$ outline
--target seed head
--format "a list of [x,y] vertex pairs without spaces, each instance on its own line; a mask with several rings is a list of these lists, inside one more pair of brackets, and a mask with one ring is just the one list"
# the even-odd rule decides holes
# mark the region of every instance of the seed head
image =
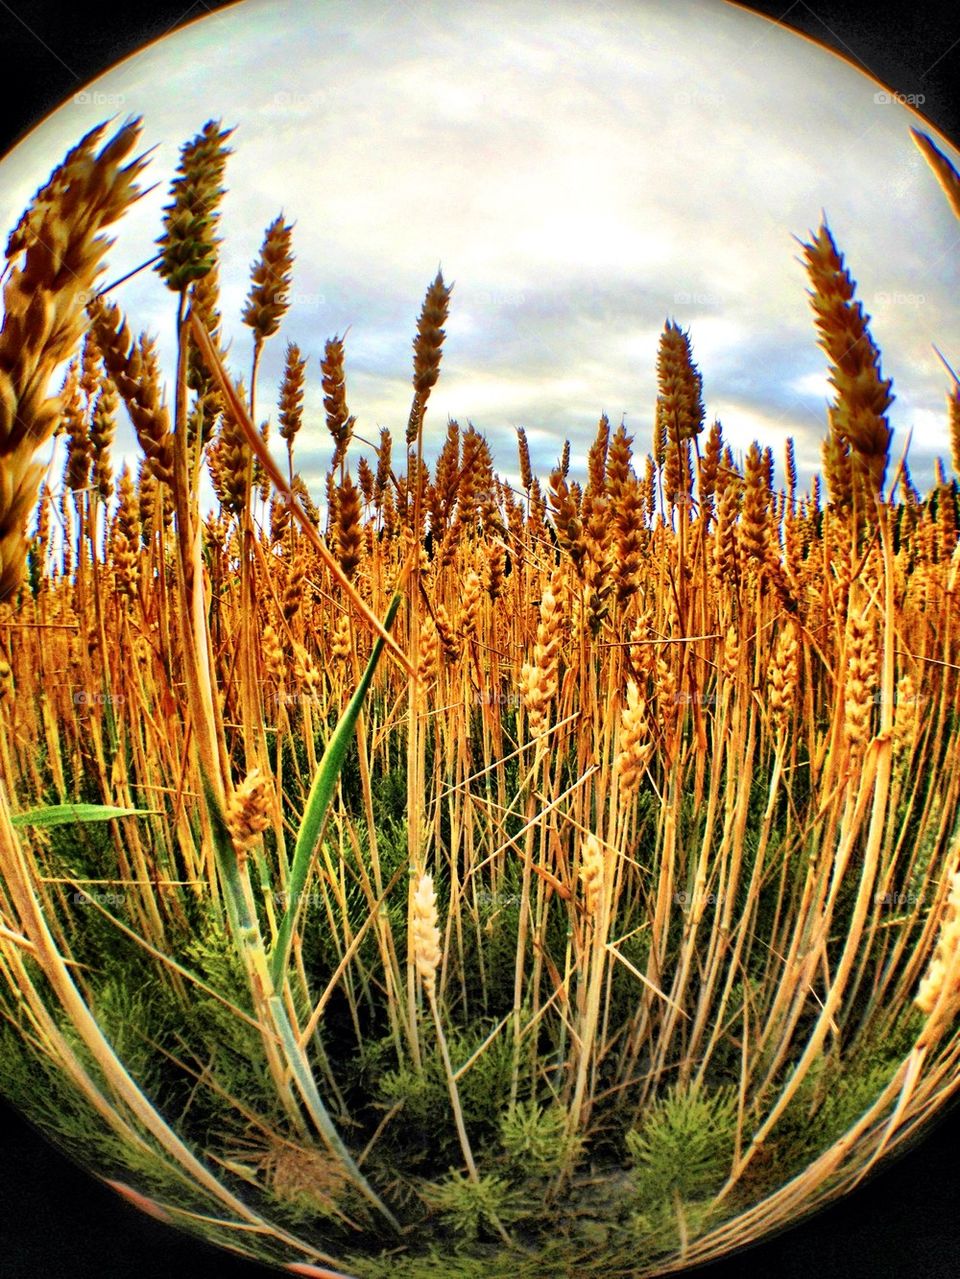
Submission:
[[234,790],[227,804],[226,822],[238,854],[241,858],[251,851],[270,822],[270,812],[268,780],[255,768]]
[[221,130],[220,122],[210,120],[200,133],[182,147],[179,166],[171,188],[171,201],[164,210],[164,230],[157,243],[161,251],[161,257],[156,269],[171,290],[181,292],[193,281],[202,278],[216,263],[218,241],[216,231],[219,218],[218,207],[224,193],[222,182],[227,159],[231,153],[226,143],[234,130]]
[[301,427],[306,359],[301,357],[299,347],[293,343],[288,343],[286,351],[284,372],[279,399],[279,435],[290,445]]
[[350,656],[352,650],[350,628],[350,621],[348,613],[341,613],[336,619],[331,640],[331,655],[336,660],[346,661]]
[[795,625],[790,621],[780,633],[769,673],[769,687],[768,702],[771,720],[775,732],[779,737],[784,733],[792,712],[798,677],[798,645]]
[[345,387],[343,338],[336,336],[326,342],[324,359],[321,365],[322,386],[327,427],[335,443],[332,467],[336,468],[342,461],[352,437],[355,420],[348,412]]
[[428,874],[421,874],[418,880],[414,894],[411,927],[414,958],[417,971],[429,996],[435,994],[436,976],[442,955],[440,944],[437,903],[432,876]]
[[855,286],[827,226],[824,222],[819,230],[803,248],[812,287],[810,295],[822,347],[831,361],[830,380],[836,391],[836,401],[832,416],[832,427],[838,438],[849,446],[855,475],[874,495],[883,489],[891,436],[886,414],[893,400],[890,380],[881,378],[879,352],[868,331],[868,319],[859,302],[854,301]]
[[414,341],[414,398],[406,433],[406,441],[408,445],[415,443],[431,391],[438,379],[445,331],[443,327],[447,319],[452,288],[444,284],[442,274],[440,270],[427,290],[417,325],[417,335]]
[[108,374],[116,386],[133,423],[141,447],[156,478],[166,484],[172,484],[173,462],[173,440],[168,412],[163,402],[158,363],[154,343],[142,335],[136,345],[117,306],[98,298],[89,308],[90,321],[97,338]]
[[702,400],[702,377],[693,361],[689,336],[675,323],[667,320],[660,341],[657,367],[661,428],[665,430],[667,442],[676,444],[692,439],[703,430],[704,410]]
[[255,343],[259,346],[278,331],[281,320],[288,309],[293,257],[291,245],[293,228],[279,215],[266,230],[259,258],[251,267],[251,286],[242,318],[244,323],[253,329]]
[[591,833],[586,838],[581,854],[579,874],[584,896],[584,906],[589,917],[594,919],[599,909],[602,897],[604,874],[604,859],[603,850],[599,840],[595,834]]
[[951,878],[951,886],[933,959],[918,991],[915,1002],[922,1011],[930,1016],[936,1008],[944,1021],[951,1021],[960,1011],[960,872],[955,872]]
[[362,547],[360,492],[348,473],[336,492],[336,538],[338,558],[346,576],[352,579],[360,563]]
[[873,695],[877,672],[877,652],[872,621],[864,615],[859,615],[851,609],[847,625],[846,676],[844,702],[846,739],[853,759],[858,759],[862,754],[870,729]]
[[59,397],[48,395],[49,382],[56,369],[74,355],[86,328],[85,307],[102,272],[102,259],[111,242],[100,232],[115,221],[141,196],[135,180],[146,163],[142,157],[120,167],[139,139],[139,120],[126,123],[98,152],[94,151],[107,126],[97,126],[71,151],[36,196],[8,242],[6,277],[3,287],[3,322],[0,328],[0,534],[0,602],[10,598],[19,586],[26,558],[26,529],[44,467],[32,459],[59,427],[62,407]]
[[532,484],[532,472],[529,447],[524,427],[519,427],[518,432],[518,445],[521,485],[528,492]]
[[646,720],[646,705],[634,680],[630,679],[627,684],[626,702],[621,713],[620,729],[617,752],[614,763],[614,770],[620,780],[620,792],[626,800],[632,797],[639,788],[644,768],[652,753],[653,746],[649,739]]

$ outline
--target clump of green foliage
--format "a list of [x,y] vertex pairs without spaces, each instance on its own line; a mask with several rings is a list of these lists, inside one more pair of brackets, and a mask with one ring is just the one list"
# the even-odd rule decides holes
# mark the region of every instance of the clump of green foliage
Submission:
[[714,1194],[720,1187],[729,1170],[734,1144],[737,1106],[735,1089],[729,1087],[712,1091],[674,1085],[664,1094],[655,1098],[644,1113],[639,1127],[628,1130],[625,1140],[632,1166],[634,1183],[641,1200],[655,1202],[672,1199],[676,1193],[686,1200],[702,1199]]

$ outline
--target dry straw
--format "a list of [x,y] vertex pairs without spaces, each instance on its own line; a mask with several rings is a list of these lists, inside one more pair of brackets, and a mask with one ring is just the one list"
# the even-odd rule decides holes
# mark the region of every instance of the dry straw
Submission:
[[[957,494],[945,465],[925,495],[900,465],[896,500],[887,494],[889,389],[850,275],[825,225],[805,247],[814,311],[836,395],[824,422],[826,474],[807,485],[791,444],[781,478],[761,440],[736,453],[707,415],[690,336],[671,320],[660,337],[654,431],[642,445],[602,415],[589,448],[566,443],[547,483],[536,475],[526,432],[517,434],[518,487],[497,473],[487,440],[455,422],[425,440],[423,415],[439,373],[450,294],[439,273],[427,290],[414,338],[413,405],[399,455],[348,410],[345,339],[327,341],[319,379],[335,462],[324,475],[296,471],[294,449],[310,426],[303,354],[287,342],[275,418],[254,415],[258,351],[289,324],[290,226],[275,221],[255,265],[245,314],[256,355],[241,390],[219,295],[217,222],[229,133],[212,123],[184,148],[164,222],[160,263],[181,336],[175,378],[165,387],[153,345],[109,299],[89,296],[105,250],[98,231],[137,196],[136,126],[81,141],[12,235],[0,350],[0,577],[0,777],[13,809],[0,797],[0,1050],[5,1082],[108,1152],[116,1183],[143,1182],[159,1212],[288,1271],[336,1264],[317,1241],[335,1239],[345,1272],[372,1279],[417,1268],[436,1228],[471,1273],[651,1275],[712,1259],[843,1193],[952,1097],[960,1062],[955,828],[960,810]],[[60,431],[64,468],[38,495],[34,449]],[[71,905],[89,878],[123,893],[123,908]],[[116,455],[124,409],[135,427],[138,466]],[[942,154],[924,147],[950,195],[957,180]],[[943,423],[960,453],[956,382]]]

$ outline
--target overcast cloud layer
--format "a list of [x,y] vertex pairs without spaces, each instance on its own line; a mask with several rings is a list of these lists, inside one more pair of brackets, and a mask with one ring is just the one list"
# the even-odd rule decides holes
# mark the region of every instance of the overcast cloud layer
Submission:
[[[948,455],[944,400],[949,380],[931,345],[960,365],[960,235],[945,199],[908,133],[918,119],[861,72],[797,36],[718,0],[628,0],[592,9],[580,3],[396,3],[383,0],[247,0],[176,33],[115,67],[47,119],[0,163],[0,228],[6,233],[57,160],[91,125],[110,115],[143,115],[145,145],[158,144],[148,174],[159,185],[119,226],[108,273],[113,279],[151,256],[180,145],[212,117],[237,126],[223,210],[222,300],[233,371],[245,375],[252,343],[239,317],[264,228],[281,210],[296,223],[294,300],[283,332],[311,357],[300,465],[315,486],[330,458],[318,379],[324,340],[347,327],[348,398],[361,435],[374,439],[381,424],[401,435],[409,409],[411,341],[422,295],[438,264],[455,284],[443,368],[427,417],[432,451],[450,415],[487,433],[500,471],[515,475],[515,427],[527,427],[537,470],[548,471],[568,435],[582,461],[601,412],[626,423],[642,453],[650,447],[658,337],[667,316],[689,328],[708,406],[736,447],[796,438],[803,473],[817,466],[829,391],[792,235],[805,236],[824,212],[857,282],[897,398],[891,413],[897,451],[912,428],[911,465],[917,480],[930,481],[934,455]],[[173,299],[151,271],[115,290],[134,327],[153,331],[168,362],[173,350]],[[269,404],[282,369],[283,336],[267,345],[257,403]]]

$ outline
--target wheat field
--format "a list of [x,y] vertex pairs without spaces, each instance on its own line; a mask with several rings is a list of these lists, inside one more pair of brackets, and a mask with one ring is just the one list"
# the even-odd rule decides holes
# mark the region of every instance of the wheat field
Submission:
[[[111,297],[106,234],[144,189],[140,121],[85,136],[39,191],[6,245],[0,361],[0,1089],[63,1147],[146,1211],[222,1246],[299,1275],[509,1277],[662,1275],[728,1253],[840,1195],[930,1122],[960,1081],[960,747],[957,483],[941,464],[931,492],[919,493],[886,419],[892,396],[852,277],[826,224],[801,242],[812,314],[833,387],[819,475],[801,492],[792,440],[780,460],[758,441],[740,457],[706,416],[692,335],[669,319],[660,338],[653,438],[640,442],[602,416],[585,457],[565,443],[549,476],[536,477],[522,429],[505,480],[475,427],[424,430],[455,295],[439,273],[426,289],[414,335],[410,418],[370,440],[350,409],[343,338],[327,339],[318,370],[288,341],[277,405],[256,394],[262,349],[281,334],[295,268],[292,227],[280,216],[266,230],[240,323],[253,333],[252,366],[231,370],[218,289],[219,211],[234,137],[213,121],[185,145],[150,261],[168,287],[179,338],[177,367],[165,381],[154,341]],[[297,469],[299,432],[327,434],[332,456],[323,491],[312,493]],[[960,178],[928,137],[916,140],[959,216]],[[944,417],[960,472],[960,384],[950,379]],[[132,423],[140,458],[113,460],[121,417]],[[321,384],[325,421],[311,420],[303,405],[310,380]]]

